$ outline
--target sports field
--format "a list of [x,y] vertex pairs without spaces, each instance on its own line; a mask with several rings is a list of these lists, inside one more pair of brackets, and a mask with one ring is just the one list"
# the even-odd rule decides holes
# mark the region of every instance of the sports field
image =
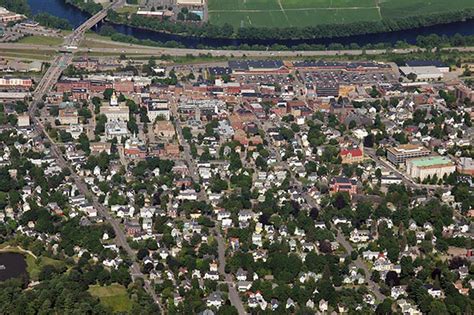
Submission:
[[208,10],[211,23],[221,25],[228,22],[235,27],[246,27],[250,26],[263,27],[302,27],[320,24],[339,24],[363,21],[378,21],[384,18],[394,18],[443,12],[468,8],[474,8],[474,0],[344,0],[208,0]]

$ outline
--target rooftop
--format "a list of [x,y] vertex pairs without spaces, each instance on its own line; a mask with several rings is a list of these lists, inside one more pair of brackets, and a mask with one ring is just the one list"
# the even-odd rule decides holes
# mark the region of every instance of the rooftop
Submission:
[[428,156],[430,157],[425,157],[413,159],[410,162],[414,164],[415,166],[420,167],[428,167],[432,166],[449,164],[453,164],[453,162],[448,158],[441,156]]

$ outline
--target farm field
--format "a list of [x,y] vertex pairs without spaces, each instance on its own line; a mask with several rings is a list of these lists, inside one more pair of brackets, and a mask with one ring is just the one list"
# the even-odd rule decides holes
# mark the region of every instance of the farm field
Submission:
[[443,12],[468,8],[474,8],[474,0],[450,0],[448,6],[446,0],[208,0],[208,10],[211,23],[219,25],[228,23],[236,27],[303,27],[324,24],[340,24],[364,21],[379,21],[385,18],[396,18]]

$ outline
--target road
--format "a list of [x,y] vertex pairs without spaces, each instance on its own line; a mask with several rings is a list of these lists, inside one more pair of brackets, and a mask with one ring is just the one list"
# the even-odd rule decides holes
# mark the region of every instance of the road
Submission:
[[[369,270],[363,260],[359,257],[352,263],[358,268],[364,270],[365,280],[369,288],[371,289],[377,300],[382,301],[385,299],[385,295],[381,293],[379,285],[373,281],[371,279],[372,272]],[[279,165],[285,165],[285,169],[289,170],[291,177],[291,184],[297,187],[299,192],[300,192],[306,203],[310,208],[319,208],[319,207],[314,200],[308,193],[303,190],[303,185],[293,175],[287,162],[282,160],[277,148],[276,150],[277,154],[276,155],[277,161]],[[347,240],[340,230],[335,225],[331,224],[331,228],[336,232],[336,241],[341,244],[349,255],[353,251],[353,247]],[[269,139],[267,129],[265,128],[267,124],[265,124],[258,120],[257,124],[260,129],[264,130],[265,135],[265,139],[269,144],[271,148],[271,139]]]
[[[241,57],[245,56],[250,57],[270,58],[281,57],[342,56],[345,55],[349,56],[366,55],[379,55],[389,52],[385,49],[363,50],[334,50],[312,51],[299,51],[293,50],[279,51],[230,50],[208,49],[208,50],[184,48],[176,48],[154,47],[130,44],[94,39],[89,39],[89,41],[99,44],[104,44],[104,47],[98,48],[79,47],[76,51],[80,52],[118,54],[133,54],[139,56],[158,56],[162,55],[181,56],[191,55],[196,56],[209,53],[213,56],[218,57]],[[11,50],[42,51],[58,51],[59,47],[57,46],[36,45],[17,43],[0,43],[0,50]],[[406,49],[398,49],[390,50],[391,53],[398,54],[410,54],[424,49],[417,48],[410,48]],[[474,52],[474,47],[454,47],[452,48],[442,48],[443,51],[457,50],[461,52]],[[116,48],[110,47],[114,45],[118,46]],[[77,44],[77,41],[72,42]]]
[[373,160],[379,165],[383,166],[387,169],[398,175],[402,180],[405,185],[413,189],[426,189],[430,191],[440,189],[450,190],[453,186],[445,185],[446,186],[435,185],[421,184],[417,183],[411,178],[406,174],[400,171],[393,165],[389,162],[377,156],[375,150],[371,148],[364,148],[364,152]]
[[[114,240],[117,246],[123,249],[127,254],[133,263],[130,268],[131,274],[133,279],[140,278],[144,280],[144,288],[153,299],[160,309],[163,314],[164,310],[149,280],[147,280],[141,271],[136,259],[135,253],[128,244],[127,239],[118,221],[113,218],[106,207],[99,202],[97,198],[89,189],[84,181],[64,158],[60,149],[53,139],[48,134],[43,124],[35,115],[38,103],[42,101],[43,95],[50,91],[59,78],[62,72],[72,60],[72,55],[67,53],[60,53],[52,62],[42,79],[38,84],[33,95],[33,100],[29,109],[29,115],[34,126],[37,132],[44,135],[49,141],[51,154],[55,158],[57,165],[64,169],[69,169],[73,180],[81,194],[87,197],[97,211],[100,217],[102,218],[113,227],[116,236]],[[64,45],[67,46],[78,44],[84,36],[84,32],[101,20],[105,17],[108,8],[112,7],[116,7],[123,4],[125,0],[118,0],[92,17],[79,27],[65,39]]]
[[[211,229],[211,231],[214,235],[218,244],[218,272],[224,279],[228,286],[228,296],[231,303],[237,310],[239,315],[247,314],[245,308],[236,288],[235,282],[231,274],[225,272],[226,259],[225,252],[225,241],[222,236],[221,233],[217,227]],[[179,119],[179,114],[177,108],[177,103],[175,99],[171,108],[175,121],[176,130],[178,137],[178,142],[183,148],[183,155],[189,170],[190,175],[195,183],[199,183],[200,180],[195,162],[191,154],[189,143],[184,139],[181,123]],[[208,194],[202,189],[199,193],[199,199],[209,204]]]

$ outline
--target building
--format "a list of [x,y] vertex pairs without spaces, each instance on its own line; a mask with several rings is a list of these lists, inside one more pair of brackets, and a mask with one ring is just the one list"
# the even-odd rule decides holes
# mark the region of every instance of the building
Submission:
[[177,5],[180,6],[204,6],[205,4],[205,0],[176,0]]
[[124,146],[124,152],[125,156],[132,158],[138,158],[142,159],[146,158],[147,154],[147,149],[145,143],[138,139],[134,137],[133,138],[127,139]]
[[347,164],[360,163],[364,161],[364,154],[363,147],[358,147],[356,148],[342,148],[340,151],[340,155],[342,159],[342,164]]
[[404,144],[406,145],[401,145],[397,147],[392,147],[387,149],[387,158],[392,164],[397,165],[404,164],[406,160],[419,157],[427,156],[431,154],[430,150],[426,149],[423,145],[408,144]]
[[330,193],[333,194],[339,192],[347,192],[351,195],[353,195],[357,193],[357,181],[354,179],[350,179],[343,177],[336,177],[331,180],[330,187]]
[[31,79],[27,78],[23,78],[5,77],[1,77],[0,80],[0,87],[11,88],[21,88],[28,89],[32,87],[33,83]]
[[170,120],[170,115],[169,102],[166,100],[151,100],[146,103],[147,107],[148,115],[148,117],[150,121],[152,123],[156,121],[158,117],[165,120]]
[[100,109],[100,113],[106,116],[107,117],[107,121],[128,121],[129,119],[129,108],[126,106],[122,106],[118,105],[120,106],[101,106]]
[[157,120],[154,126],[154,131],[155,135],[161,138],[170,139],[174,137],[176,133],[175,134],[175,129],[173,124],[171,121],[163,120]]
[[474,176],[474,161],[472,158],[462,157],[460,157],[457,166],[457,171],[462,174],[471,175],[469,176]]
[[90,146],[91,154],[99,154],[102,152],[104,152],[108,154],[111,154],[111,143],[107,142],[92,142],[94,143],[90,143]]
[[406,168],[408,175],[414,178],[418,178],[422,181],[428,177],[432,178],[435,176],[439,179],[446,175],[452,174],[456,169],[455,163],[448,158],[440,156],[430,156],[428,157],[417,158],[411,159],[406,161]]
[[338,97],[339,95],[339,91],[340,87],[338,83],[335,83],[325,82],[323,83],[318,83],[316,86],[316,93],[318,97]]
[[19,21],[26,19],[26,17],[27,16],[8,11],[6,8],[2,7],[0,7],[0,23],[2,23],[6,24],[10,22],[14,22]]
[[68,108],[61,109],[59,110],[59,114],[58,119],[61,125],[65,125],[76,124],[78,123],[78,113],[76,108],[66,107]]
[[105,124],[105,135],[107,140],[111,140],[115,138],[120,142],[123,137],[129,137],[130,135],[126,123],[122,121],[112,120],[114,121],[110,121]]
[[259,73],[281,73],[279,74],[289,73],[288,69],[281,60],[233,60],[228,63],[229,67],[234,74]]
[[26,127],[30,126],[30,116],[28,114],[18,115],[18,127]]
[[465,102],[463,101],[467,99],[471,102],[474,102],[474,90],[463,84],[461,85],[456,86],[455,90],[456,94],[456,97],[459,102]]
[[438,60],[416,60],[412,61],[407,61],[405,66],[417,68],[418,67],[433,67],[437,68],[440,72],[444,73],[448,73],[450,70],[449,66]]
[[407,77],[411,74],[417,75],[416,76],[415,81],[432,81],[442,79],[444,75],[437,67],[433,66],[421,66],[413,67],[409,66],[405,66],[399,68],[402,75],[406,76]]

